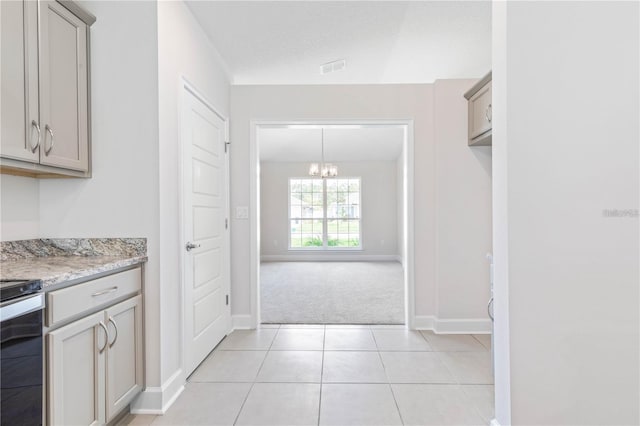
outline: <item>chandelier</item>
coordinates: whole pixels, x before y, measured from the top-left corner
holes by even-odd
[[[321,163],[311,163],[309,169],[309,175],[311,176],[324,178],[331,177],[336,177],[338,174],[338,169],[336,164],[325,163],[324,158],[324,129],[321,129]]]

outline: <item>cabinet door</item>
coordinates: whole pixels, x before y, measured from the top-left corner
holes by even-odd
[[[473,139],[491,130],[491,99],[492,95],[491,86],[491,82],[490,82],[479,90],[469,101],[469,138]]]
[[[104,318],[104,312],[99,312],[51,332],[47,335],[48,351],[48,424],[53,425],[96,425],[105,423],[104,401],[105,377],[105,356],[108,337],[101,323]]]
[[[39,158],[38,144],[40,139],[38,110],[37,3],[32,1],[1,1],[0,6],[0,38],[1,42],[0,77],[1,104],[0,109],[0,153],[2,157],[11,158],[37,163]]]
[[[107,394],[106,407],[107,421],[111,420],[114,416],[121,412],[142,389],[143,374],[142,369],[142,310],[141,295],[127,300],[106,310],[106,319],[109,329],[110,340],[107,355]]]
[[[88,171],[88,142],[87,31],[87,25],[56,1],[40,1],[40,70],[39,74],[40,84],[40,110],[42,137],[42,143],[40,153],[40,163],[47,165],[82,171]]]

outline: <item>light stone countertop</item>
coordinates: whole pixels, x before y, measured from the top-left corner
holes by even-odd
[[[80,280],[87,280],[95,276],[141,264],[147,261],[147,256],[108,256],[63,256],[27,258],[18,260],[4,261],[0,264],[0,279],[42,279],[44,290],[49,290],[54,286],[59,288],[58,284],[76,282]]]
[[[0,242],[0,279],[7,280],[15,280],[38,279],[42,280],[44,291],[71,285],[140,265],[148,260],[146,252],[146,238],[69,238],[67,239],[41,239]]]

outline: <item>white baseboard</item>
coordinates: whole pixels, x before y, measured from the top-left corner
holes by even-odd
[[[400,256],[396,255],[372,255],[352,253],[346,250],[338,253],[308,253],[277,255],[261,255],[261,262],[281,262],[302,261],[306,262],[339,261],[368,261],[372,262],[376,261],[380,262],[401,261]]]
[[[415,316],[413,320],[412,328],[418,330],[434,330],[435,326],[436,318],[433,316]]]
[[[439,334],[491,334],[491,321],[488,319],[440,319],[433,316],[415,316],[413,323],[413,327],[418,330],[431,330]]]
[[[185,379],[180,368],[160,387],[148,387],[130,404],[130,412],[133,414],[143,414],[160,415],[164,414],[180,395],[184,389]]]
[[[500,426],[500,425],[496,419],[495,418],[491,420],[489,425],[492,426]]]
[[[241,330],[254,329],[253,325],[251,315],[232,315],[232,330]]]

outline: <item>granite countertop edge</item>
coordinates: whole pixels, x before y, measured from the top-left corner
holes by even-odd
[[[100,277],[112,273],[116,273],[129,267],[143,264],[148,260],[147,256],[137,256],[133,257],[113,259],[113,261],[96,266],[66,272],[49,277],[42,277],[43,287],[44,292],[76,284]]]
[[[42,280],[44,291],[73,285],[132,268],[147,261],[147,238],[123,238],[59,238],[6,241],[0,242],[0,280]]]
[[[145,263],[149,258],[145,255],[137,256],[67,256],[45,257],[36,259],[28,259],[3,262],[1,279],[42,279],[43,290],[48,291],[73,285],[133,267]]]

